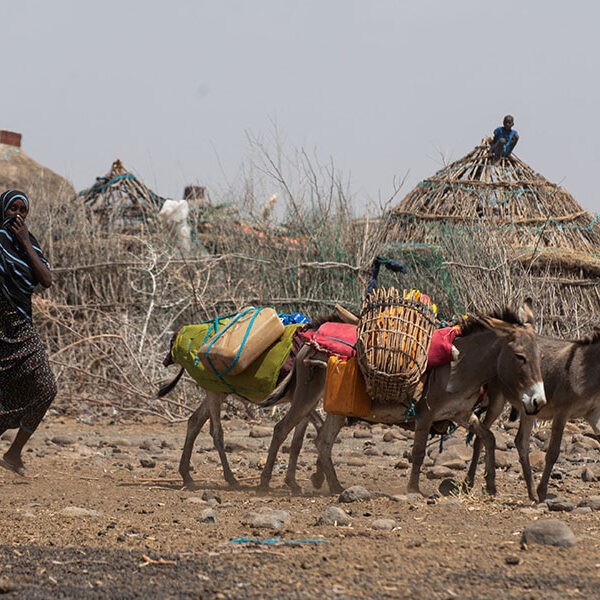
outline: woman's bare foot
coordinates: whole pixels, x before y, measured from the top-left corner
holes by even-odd
[[[7,452],[0,461],[0,466],[17,474],[22,476],[26,475],[27,471],[23,462],[20,455],[16,455],[12,456]]]

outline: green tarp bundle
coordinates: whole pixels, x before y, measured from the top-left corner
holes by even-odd
[[[269,396],[275,389],[280,371],[292,349],[294,332],[303,325],[287,325],[282,336],[266,350],[244,371],[234,376],[224,375],[221,379],[210,369],[206,368],[197,358],[198,352],[201,346],[215,335],[215,329],[212,322],[193,325],[189,325],[182,328],[172,346],[171,353],[173,361],[183,367],[203,389],[216,392],[236,393],[253,401],[260,402]],[[231,319],[219,319],[219,327],[226,325]]]

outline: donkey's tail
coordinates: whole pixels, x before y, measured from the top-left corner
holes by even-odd
[[[157,397],[159,398],[164,396],[172,390],[176,386],[183,374],[185,369],[182,367],[178,374],[171,381],[160,388],[157,393]]]
[[[291,386],[295,380],[295,369],[292,370],[266,399],[258,405],[261,408],[265,408],[270,407],[276,404],[284,398]]]

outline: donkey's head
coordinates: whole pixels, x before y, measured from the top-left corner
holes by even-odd
[[[541,350],[536,339],[534,328],[535,318],[531,301],[527,299],[519,311],[518,317],[519,323],[513,323],[492,317],[480,316],[480,322],[503,340],[497,358],[497,377],[505,388],[516,398],[520,398],[525,412],[529,414],[535,414],[546,404],[546,400],[541,369]]]

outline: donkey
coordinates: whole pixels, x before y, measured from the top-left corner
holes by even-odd
[[[523,412],[519,404],[514,402],[514,398],[504,396],[501,390],[492,385],[487,391],[489,398],[489,406],[483,422],[488,429],[502,412],[506,399],[520,414],[520,422],[515,441],[529,497],[533,501],[544,501],[547,494],[548,483],[552,469],[559,455],[563,432],[567,421],[577,418],[583,418],[590,424],[596,436],[600,436],[600,340],[600,330],[596,329],[591,337],[577,341],[569,341],[543,336],[537,336],[542,353],[541,369],[548,402],[534,417]],[[545,457],[545,465],[535,494],[534,483],[529,458],[529,450],[531,430],[536,419],[552,421],[551,435]],[[465,484],[473,486],[482,441],[475,439],[472,459]]]
[[[296,429],[291,444],[285,483],[295,493],[299,493],[301,489],[296,480],[296,465],[309,421],[313,423],[318,432],[323,420],[314,410],[323,396],[325,380],[325,372],[310,362],[309,357],[315,352],[306,345],[301,347],[294,361],[291,371],[267,399],[261,403],[257,402],[258,406],[268,406],[286,402],[290,403],[290,408],[284,417],[276,424],[270,446],[266,463],[262,473],[259,489],[264,490],[268,489],[279,449],[292,429]],[[235,487],[239,485],[229,465],[226,453],[220,414],[222,405],[228,394],[223,392],[206,391],[206,398],[188,419],[186,437],[178,469],[185,486],[194,489],[196,485],[190,473],[190,459],[195,441],[206,421],[210,419],[210,431],[222,465],[224,478],[230,486]],[[183,367],[176,377],[159,390],[158,397],[164,396],[176,386],[184,371]],[[311,329],[317,329],[324,321],[340,321],[339,315],[331,315],[324,318],[319,318],[311,324]]]
[[[463,329],[463,333],[453,341],[460,353],[458,361],[431,370],[423,394],[415,405],[416,421],[412,455],[412,465],[408,486],[408,493],[420,493],[419,478],[429,432],[435,421],[451,420],[477,434],[486,446],[486,489],[492,495],[496,493],[495,478],[495,439],[491,431],[481,423],[473,411],[480,395],[481,386],[494,382],[505,396],[518,401],[527,415],[538,413],[546,403],[540,364],[540,351],[533,328],[534,316],[531,307],[528,303],[521,309],[519,318],[506,309],[500,319],[495,316],[471,318]],[[337,477],[331,457],[332,448],[338,433],[345,421],[344,417],[328,414],[316,440],[322,472],[318,468],[313,478],[313,485],[319,486],[324,474],[332,491],[343,489]],[[375,423],[404,424],[406,407],[398,403],[394,405],[374,405],[371,414],[363,419]]]

